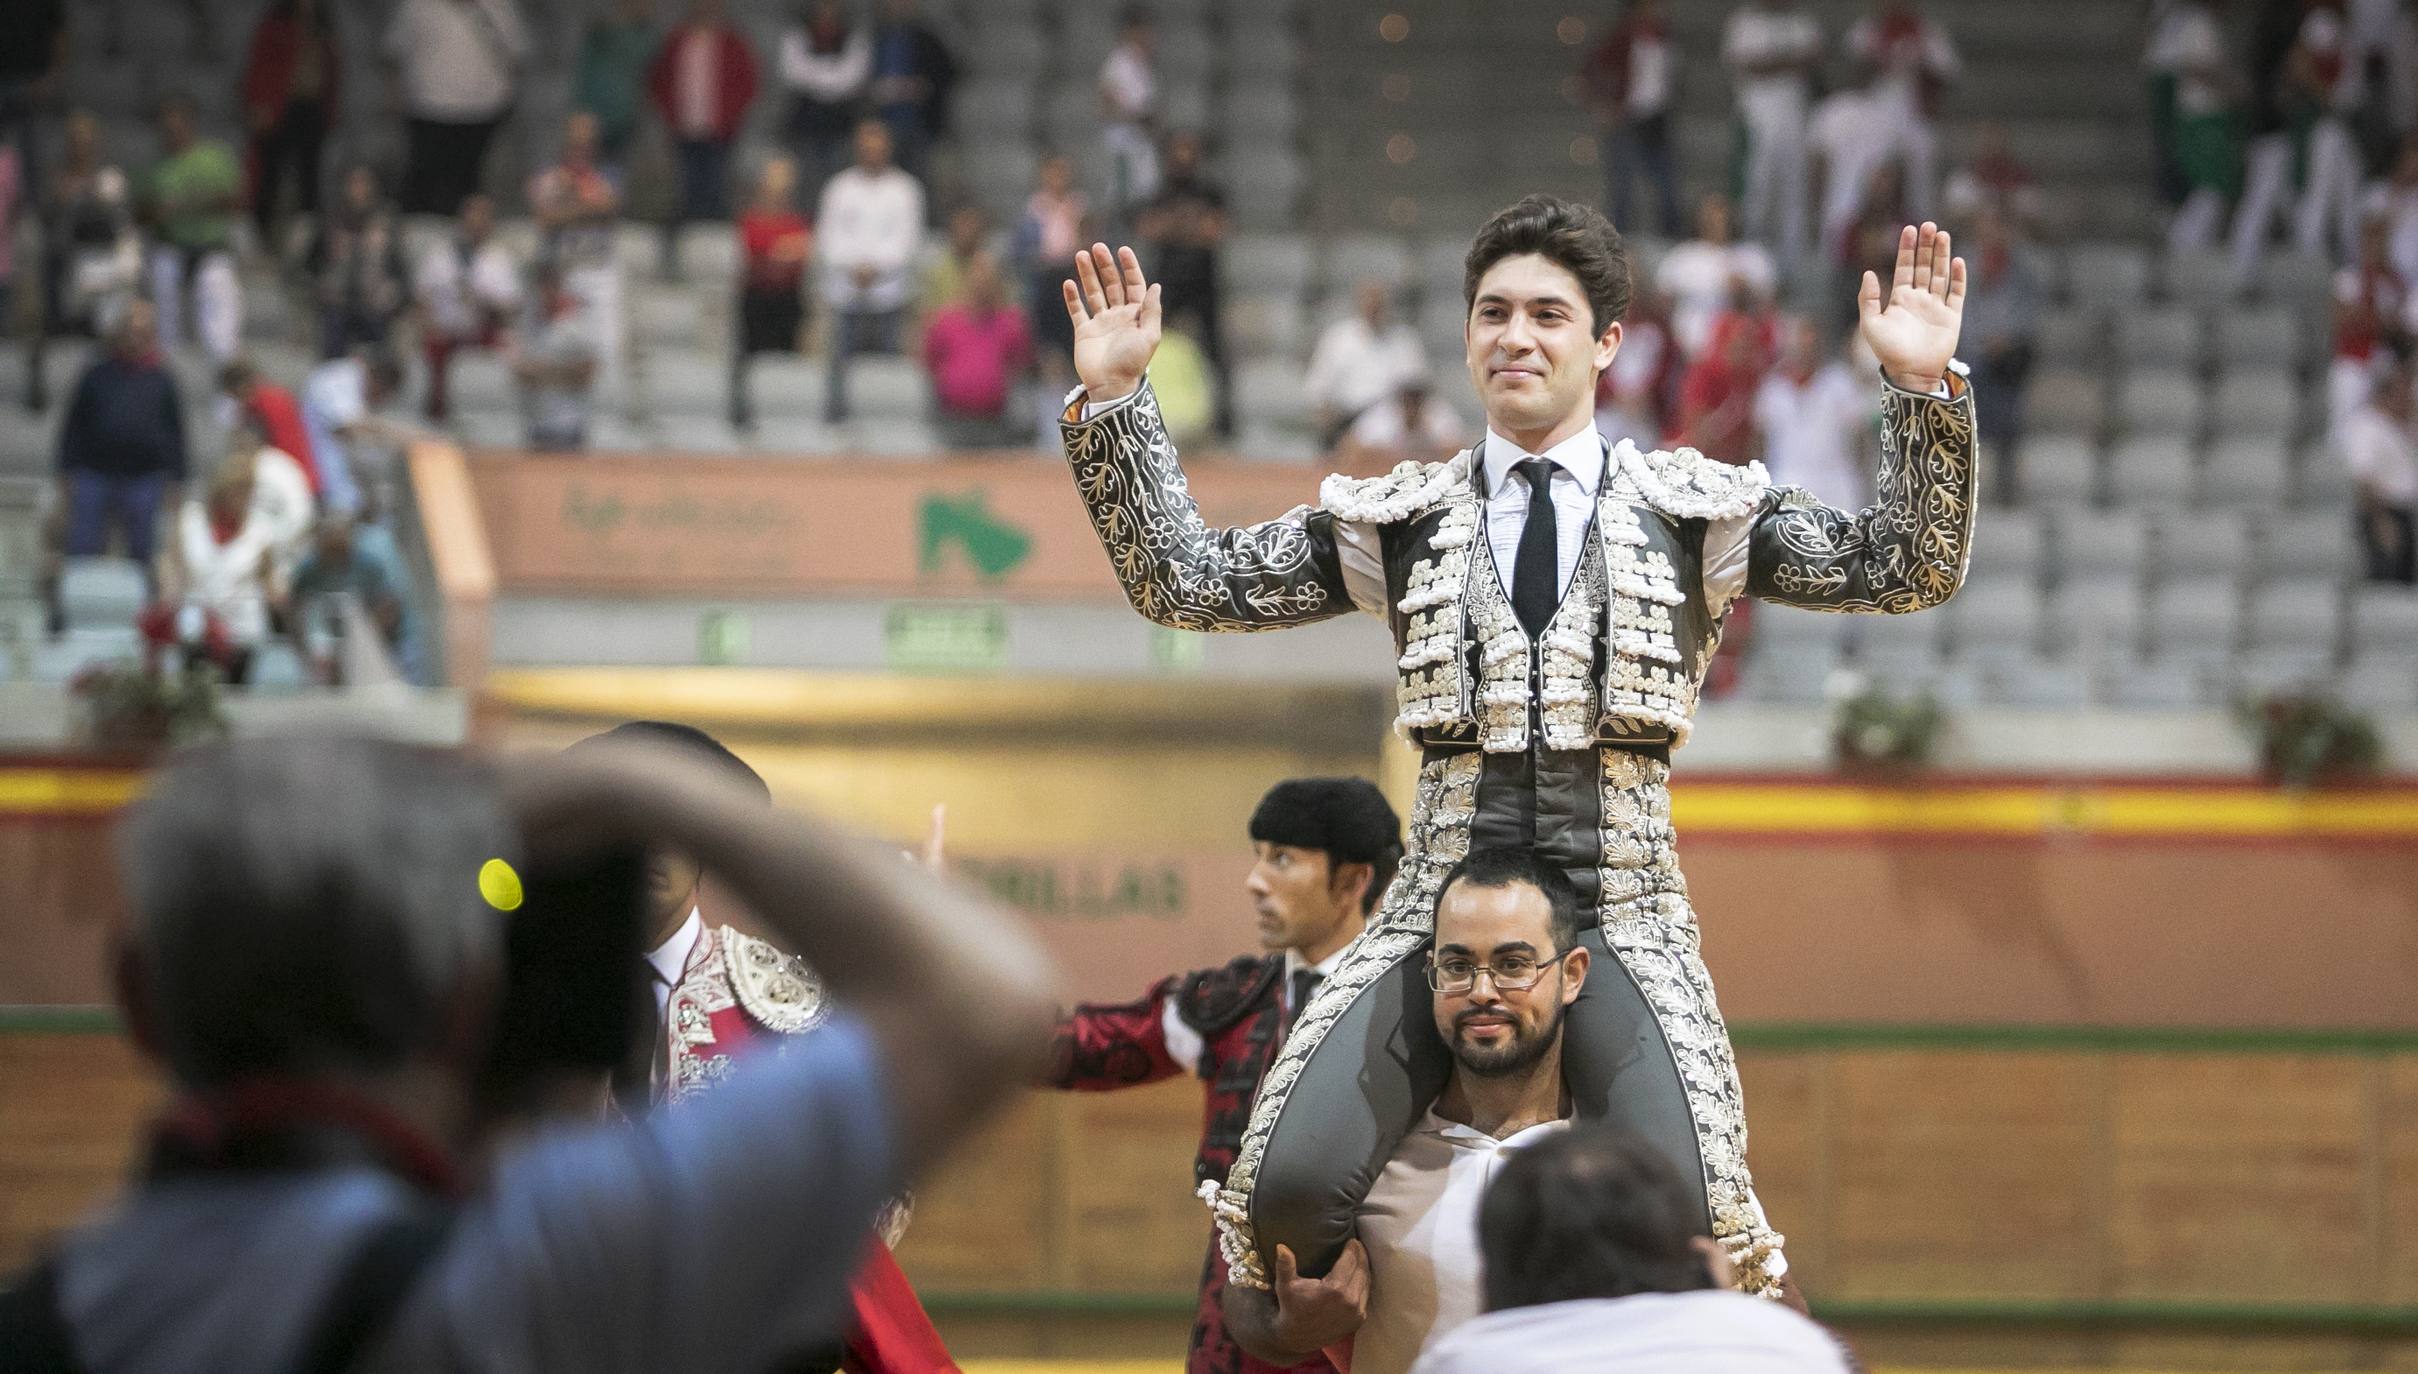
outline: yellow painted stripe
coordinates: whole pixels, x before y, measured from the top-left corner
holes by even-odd
[[[1709,782],[1684,783],[1674,789],[1673,820],[1682,834],[1755,833],[2031,836],[2073,834],[2125,837],[2418,837],[2418,790],[2303,792],[2249,788],[2203,788],[2111,785],[1879,787],[1839,784],[1730,784]]]
[[[0,814],[77,815],[104,814],[124,806],[140,792],[145,775],[131,769],[0,768]]]

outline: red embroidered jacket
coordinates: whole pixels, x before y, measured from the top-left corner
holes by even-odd
[[[808,1033],[830,1012],[818,984],[804,964],[763,941],[726,927],[704,930],[665,1006],[669,1064],[665,1094],[674,1103],[727,1077],[736,1057],[765,1036]],[[851,1286],[853,1321],[846,1340],[841,1367],[850,1374],[959,1374],[955,1364],[890,1251],[905,1230],[905,1207],[896,1203],[883,1217],[878,1236],[870,1238],[865,1262]]]
[[[1202,1046],[1195,1070],[1206,1086],[1203,1133],[1195,1164],[1195,1181],[1223,1181],[1236,1156],[1254,1098],[1286,1031],[1282,957],[1241,956],[1222,967],[1161,980],[1142,999],[1126,1004],[1082,1004],[1060,1023],[1054,1038],[1048,1085],[1062,1090],[1107,1091],[1159,1081],[1187,1071],[1167,1043],[1165,1017],[1171,1004],[1180,1022],[1200,1037]],[[1186,1374],[1332,1374],[1333,1366],[1322,1356],[1290,1368],[1268,1364],[1244,1352],[1227,1334],[1220,1304],[1228,1270],[1212,1237],[1207,1249]]]

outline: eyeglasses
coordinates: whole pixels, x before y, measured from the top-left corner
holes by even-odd
[[[1528,955],[1510,954],[1494,964],[1481,964],[1456,956],[1440,959],[1430,955],[1426,972],[1427,980],[1433,991],[1451,995],[1465,994],[1473,990],[1480,975],[1489,976],[1499,992],[1523,992],[1535,987],[1559,960],[1559,955],[1541,960]]]

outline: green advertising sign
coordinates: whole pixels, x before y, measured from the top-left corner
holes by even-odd
[[[896,603],[888,608],[885,625],[886,658],[893,672],[975,672],[996,670],[1006,665],[1008,630],[1006,608],[994,603],[935,603]]]

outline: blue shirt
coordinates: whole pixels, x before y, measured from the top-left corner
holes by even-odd
[[[79,379],[57,440],[57,467],[60,472],[90,472],[115,477],[161,477],[180,482],[187,476],[188,462],[181,406],[175,377],[163,364],[107,355],[92,364]]]
[[[392,1325],[359,1366],[362,1373],[579,1370],[586,1374],[652,1374],[766,1368],[774,1354],[837,1344],[848,1317],[847,1285],[859,1266],[878,1209],[901,1186],[876,1046],[860,1022],[843,1013],[805,1037],[752,1060],[716,1091],[627,1125],[548,1132],[502,1160],[489,1184],[469,1201]],[[68,1241],[61,1271],[62,1303],[82,1364],[102,1374],[272,1374],[290,1367],[335,1278],[368,1230],[402,1208],[404,1184],[364,1167],[310,1174],[180,1178],[148,1187]]]

